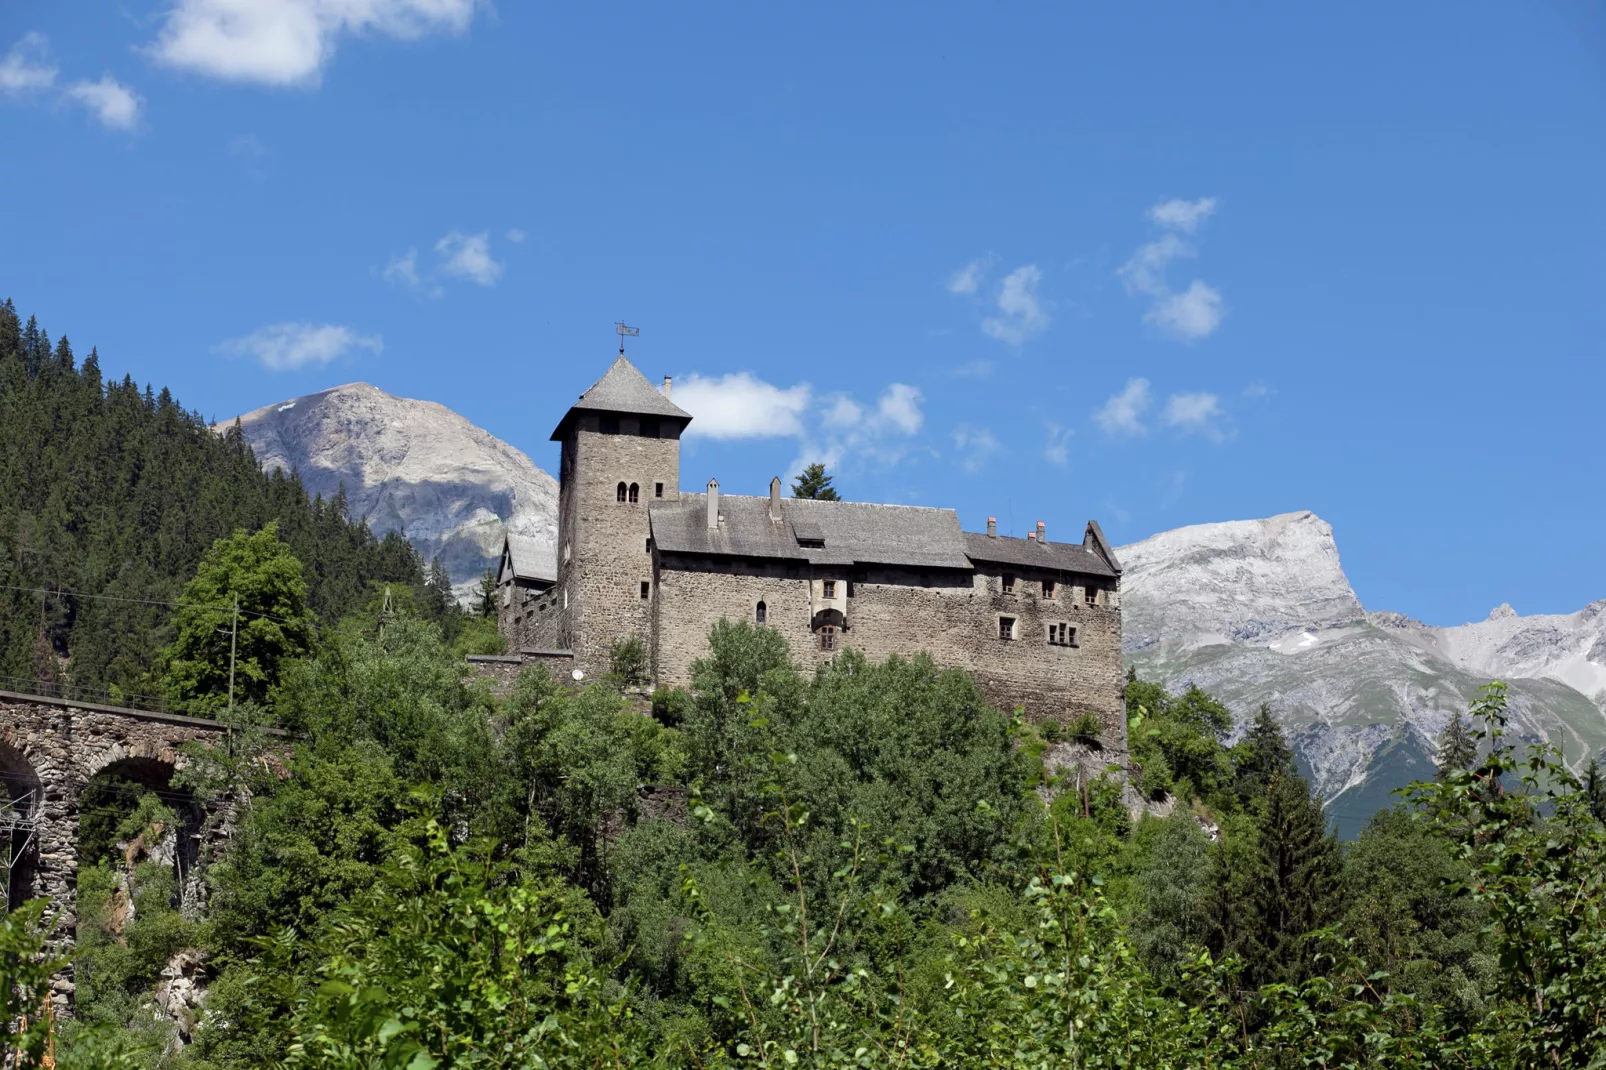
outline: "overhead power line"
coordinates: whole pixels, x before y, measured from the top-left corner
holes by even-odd
[[[233,612],[235,607],[230,604],[218,605],[145,599],[83,593],[63,589],[27,587],[0,584],[0,590],[49,595],[132,604],[211,610],[223,612]],[[268,613],[240,608],[240,613],[272,620],[279,623],[292,623],[288,620]]]

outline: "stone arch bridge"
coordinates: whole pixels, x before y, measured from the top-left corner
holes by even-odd
[[[0,691],[0,846],[7,854],[0,862],[0,876],[8,877],[10,907],[32,897],[46,896],[58,941],[70,946],[76,924],[76,880],[79,855],[80,800],[84,790],[97,776],[118,775],[163,792],[184,820],[174,854],[181,878],[188,878],[204,852],[203,827],[216,831],[221,822],[206,820],[216,808],[170,790],[171,775],[185,764],[179,747],[188,742],[226,739],[227,727],[210,720],[109,706],[69,699]],[[57,983],[70,994],[71,982],[64,978]]]

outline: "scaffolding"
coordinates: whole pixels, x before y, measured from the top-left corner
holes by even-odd
[[[7,795],[0,798],[0,870],[6,892],[7,909],[17,906],[20,897],[26,895],[30,889],[19,885],[19,877],[25,876],[29,853],[37,836],[39,791],[33,788],[15,797]]]

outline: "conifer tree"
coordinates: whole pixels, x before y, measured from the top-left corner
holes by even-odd
[[[1298,982],[1308,976],[1308,961],[1303,957],[1300,937],[1332,922],[1337,915],[1337,894],[1342,858],[1336,835],[1329,831],[1320,798],[1314,795],[1303,778],[1289,771],[1275,774],[1268,785],[1265,801],[1257,820],[1257,844],[1260,856],[1260,871],[1254,892],[1254,913],[1259,930],[1257,942],[1267,950],[1264,979]]]
[[[840,501],[839,495],[832,485],[832,478],[827,472],[823,463],[808,464],[794,481],[792,492],[793,498],[835,501]]]
[[[477,609],[478,615],[484,618],[493,618],[497,615],[496,592],[496,570],[488,568],[482,575],[479,587]]]
[[[1477,757],[1477,746],[1466,721],[1458,714],[1453,716],[1438,738],[1437,768],[1436,779],[1443,779],[1453,772],[1470,768]]]
[[[1236,789],[1241,798],[1246,800],[1264,797],[1273,778],[1280,775],[1289,775],[1295,773],[1293,754],[1281,727],[1272,714],[1269,704],[1261,703],[1248,734],[1235,750],[1238,755]]]

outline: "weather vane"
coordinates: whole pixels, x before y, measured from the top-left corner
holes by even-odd
[[[622,357],[625,351],[624,346],[624,341],[626,337],[638,337],[640,332],[639,328],[628,327],[622,320],[616,323],[616,331],[620,337],[620,345],[619,352]]]

